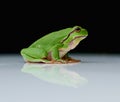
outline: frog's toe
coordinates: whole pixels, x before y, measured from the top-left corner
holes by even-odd
[[[81,60],[77,60],[77,59],[70,58],[69,60],[68,58],[68,63],[74,63],[81,62]]]
[[[48,63],[52,64],[67,64],[67,61],[60,59],[58,60],[53,60]]]

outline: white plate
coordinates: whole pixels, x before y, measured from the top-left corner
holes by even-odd
[[[80,63],[66,65],[55,64],[57,65],[33,64],[25,64],[21,56],[19,55],[12,55],[6,54],[8,55],[0,55],[0,102],[120,102],[120,55],[90,54],[71,54],[71,56],[77,59],[81,59],[82,62]]]

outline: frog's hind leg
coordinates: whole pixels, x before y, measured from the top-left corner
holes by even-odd
[[[21,54],[26,62],[38,63],[39,62],[46,63],[50,62],[46,59],[47,53],[44,49],[34,48],[23,48],[25,49],[21,50]]]
[[[35,58],[25,54],[21,54],[25,57],[23,57],[25,61],[25,62],[32,63],[49,63],[49,61],[45,59],[37,58]]]

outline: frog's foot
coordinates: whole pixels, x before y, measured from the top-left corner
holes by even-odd
[[[67,57],[64,58],[63,56],[63,60],[64,60],[68,63],[73,63],[82,62],[80,60],[74,59],[70,57],[65,58]]]
[[[77,63],[81,61],[79,60],[74,59],[70,57],[68,59],[64,59],[56,60],[52,60],[48,62],[45,63],[49,64],[64,64],[73,63]]]
[[[58,60],[52,60],[48,62],[45,63],[49,64],[65,64],[69,63],[65,60],[60,59]]]
[[[81,61],[76,59],[70,58],[68,59],[68,63],[74,63],[81,62]]]

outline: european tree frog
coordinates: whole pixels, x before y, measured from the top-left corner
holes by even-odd
[[[79,62],[79,60],[72,59],[72,58],[68,56],[68,52],[76,47],[79,43],[81,41],[87,37],[88,35],[88,34],[87,30],[83,28],[80,26],[73,26],[75,27],[71,27],[63,29],[58,31],[52,32],[42,37],[33,43],[27,48],[25,48],[21,50],[21,54],[26,62],[34,62],[51,63],[66,63]]]

